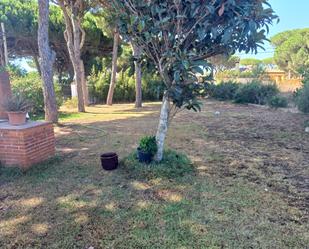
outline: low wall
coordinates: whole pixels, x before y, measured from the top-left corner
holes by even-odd
[[[287,80],[276,82],[276,83],[278,86],[280,90],[280,91],[285,92],[293,92],[297,89],[301,88],[302,86],[302,81],[299,79],[285,79]]]
[[[26,169],[37,163],[41,162],[55,155],[55,141],[53,125],[51,123],[43,122],[28,122],[24,125],[20,126],[11,126],[6,122],[2,122],[0,125],[0,162],[6,166],[17,166],[23,169]]]
[[[270,82],[272,82],[276,83],[278,87],[281,92],[293,92],[297,89],[302,87],[302,83],[300,79],[284,79],[286,80],[278,81],[262,80],[262,83],[266,84]],[[218,80],[218,82],[225,81],[229,81],[231,80],[242,84],[246,84],[255,79],[253,78],[225,78]]]

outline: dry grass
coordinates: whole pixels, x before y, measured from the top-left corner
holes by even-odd
[[[153,134],[156,128],[159,107],[159,103],[150,103],[140,110],[134,109],[133,105],[98,106],[88,108],[88,113],[80,114],[65,109],[60,125],[55,128],[57,139],[58,156],[49,162],[37,166],[24,174],[17,170],[0,168],[0,248],[105,248],[305,248],[309,244],[308,225],[308,193],[309,137],[303,126],[308,116],[218,102],[207,101],[199,114],[185,112],[176,117],[170,129],[166,145],[175,150],[186,153],[194,163],[195,171],[174,179],[162,177],[143,178],[137,170],[131,171],[124,167],[112,172],[102,171],[99,164],[99,153],[116,150],[122,159],[135,149],[140,137],[146,134]],[[214,115],[217,110],[221,115]]]

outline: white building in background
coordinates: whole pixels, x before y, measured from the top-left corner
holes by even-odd
[[[72,83],[71,84],[71,96],[72,98],[77,97],[77,86],[74,82]]]

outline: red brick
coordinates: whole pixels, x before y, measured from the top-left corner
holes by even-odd
[[[29,168],[32,164],[38,163],[47,159],[55,155],[55,139],[54,134],[53,125],[49,123],[38,123],[34,121],[35,127],[29,127],[29,125],[24,129],[19,127],[15,129],[7,129],[0,127],[0,161],[4,163],[7,166],[19,165],[22,168]]]

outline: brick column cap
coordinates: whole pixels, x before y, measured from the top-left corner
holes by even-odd
[[[13,126],[11,125],[7,122],[0,122],[0,130],[20,131],[21,130],[29,129],[42,126],[45,126],[49,124],[53,124],[51,122],[41,121],[27,121],[26,124],[17,126]]]

